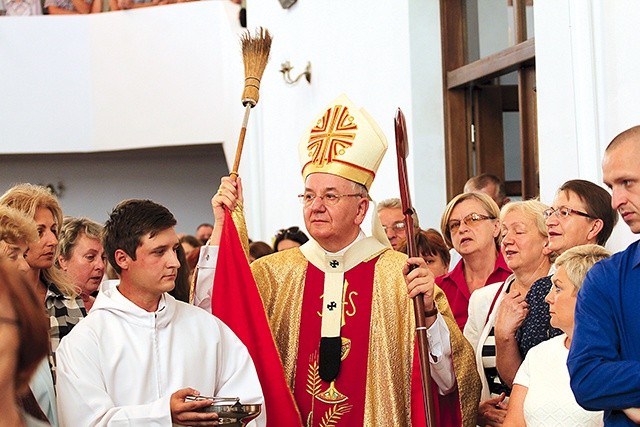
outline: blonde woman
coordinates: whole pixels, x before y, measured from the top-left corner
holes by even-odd
[[[84,305],[74,286],[64,273],[55,266],[54,262],[58,247],[58,231],[62,224],[62,213],[59,203],[47,188],[30,184],[18,184],[7,191],[0,199],[0,205],[13,207],[35,221],[38,236],[37,240],[29,243],[27,253],[25,258],[30,268],[25,274],[28,282],[46,309],[49,319],[50,354],[48,359],[41,363],[30,383],[31,389],[40,407],[54,427],[57,427],[56,399],[53,387],[53,373],[55,369],[55,352],[61,339],[68,334],[77,323],[86,316]]]
[[[499,241],[500,226],[498,217],[500,212],[497,205],[493,199],[484,193],[463,193],[453,198],[446,207],[441,220],[441,228],[443,236],[449,248],[455,249],[462,258],[456,265],[451,272],[436,278],[436,283],[445,293],[459,328],[463,331],[467,320],[470,297],[474,291],[492,283],[502,282],[512,273],[499,250]]]
[[[478,425],[501,426],[506,415],[506,405],[505,398],[510,392],[510,388],[498,374],[496,366],[495,331],[505,314],[501,303],[509,297],[517,302],[517,312],[520,317],[526,316],[527,310],[525,298],[533,283],[541,277],[548,275],[552,264],[550,253],[546,248],[547,236],[543,213],[547,206],[535,200],[510,202],[503,207],[500,214],[501,230],[501,249],[506,261],[513,274],[502,283],[494,283],[476,291],[471,297],[469,308],[469,319],[463,333],[475,349],[477,366],[483,386],[478,415]]]
[[[58,248],[58,233],[62,223],[62,211],[56,197],[46,188],[41,186],[29,184],[18,184],[7,191],[0,199],[0,204],[14,208],[33,218],[36,223],[39,240],[29,245],[26,260],[30,267],[29,278],[40,298],[44,303],[50,317],[50,336],[53,353],[59,342],[86,314],[84,306],[73,284],[63,272],[56,267],[54,263]]]
[[[64,271],[73,282],[82,299],[87,313],[91,308],[95,300],[95,296],[103,280],[105,269],[106,258],[101,240],[103,226],[87,218],[66,217],[64,221],[60,234],[59,254],[57,258],[57,265]]]
[[[553,285],[546,298],[549,308],[552,326],[563,331],[562,335],[552,338],[532,348],[527,355],[515,377],[505,425],[519,426],[573,425],[587,427],[603,426],[603,412],[587,411],[579,406],[571,390],[569,373],[566,364],[573,333],[575,307],[577,294],[588,271],[595,263],[610,256],[610,252],[600,246],[591,244],[574,247],[564,252],[556,261],[555,265],[557,269],[552,278]]]
[[[26,217],[23,213],[15,209],[5,206],[0,205],[0,255],[2,263],[14,265],[15,269],[25,274],[30,271],[30,267],[26,261],[25,256],[29,244],[38,240],[35,222],[30,218]]]

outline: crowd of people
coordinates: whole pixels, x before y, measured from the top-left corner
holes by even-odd
[[[196,0],[0,0],[0,16],[27,16],[50,15],[62,15],[85,14],[134,9],[144,7],[157,6],[194,1]],[[241,10],[241,21],[246,27],[246,12],[243,6]],[[232,2],[240,5],[240,0],[231,0]]]
[[[247,242],[246,255],[282,364],[283,372],[302,425],[425,425],[425,401],[438,426],[619,426],[640,423],[640,386],[638,379],[640,318],[635,307],[640,256],[637,242],[613,256],[604,248],[620,215],[633,233],[640,233],[640,126],[624,131],[607,146],[603,161],[604,182],[611,192],[592,182],[576,179],[561,184],[550,207],[538,200],[510,201],[497,177],[485,174],[475,177],[444,207],[439,230],[421,228],[415,211],[412,230],[407,229],[400,199],[386,199],[377,205],[370,236],[361,227],[372,202],[368,192],[388,144],[373,118],[341,96],[314,120],[300,146],[304,191],[299,195],[307,234],[296,226],[279,230],[271,242]],[[243,341],[212,313],[212,289],[226,217],[244,232],[242,180],[225,176],[211,200],[213,221],[199,226],[193,235],[178,236],[175,218],[168,209],[149,200],[125,200],[114,208],[104,226],[86,218],[64,217],[58,200],[45,187],[19,183],[0,196],[0,384],[6,398],[0,403],[1,418],[12,426],[177,425],[218,425],[219,413],[206,411],[215,396],[238,396],[245,403],[268,405],[266,388]],[[349,146],[336,159],[324,157],[315,136],[323,123],[332,123],[332,115],[349,118],[354,127]],[[424,320],[427,342],[424,348],[415,337],[418,320]],[[429,366],[431,388],[422,388],[421,360]],[[411,298],[420,298],[425,312],[415,314]],[[407,257],[409,238],[414,237],[417,256]],[[252,422],[261,427],[269,422],[264,411]],[[320,143],[332,143],[329,132]]]

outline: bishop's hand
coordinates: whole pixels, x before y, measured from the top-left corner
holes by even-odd
[[[219,245],[221,235],[225,217],[224,210],[228,209],[232,212],[238,204],[242,204],[243,200],[242,182],[240,177],[234,178],[225,175],[221,180],[218,190],[211,199],[211,203],[214,217],[214,229],[208,244],[215,246]]]
[[[437,313],[434,298],[434,292],[435,278],[433,274],[427,267],[425,260],[420,257],[413,257],[408,259],[403,269],[403,273],[408,290],[408,297],[413,298],[421,294],[423,299],[425,312],[434,314],[427,317],[427,326],[430,326],[435,320]]]

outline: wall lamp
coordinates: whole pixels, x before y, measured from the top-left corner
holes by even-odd
[[[279,70],[283,75],[284,82],[288,84],[292,85],[298,82],[303,75],[309,84],[311,83],[311,63],[308,61],[304,72],[300,73],[296,78],[292,78],[290,74],[291,71],[294,67],[287,61],[281,64],[281,69]]]
[[[63,182],[59,181],[57,184],[51,183],[39,183],[38,185],[42,186],[48,189],[51,193],[52,194],[58,198],[62,198],[66,190],[66,188]]]

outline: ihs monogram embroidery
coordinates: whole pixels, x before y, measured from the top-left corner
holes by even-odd
[[[357,310],[354,299],[358,295],[358,291],[348,291],[349,286],[349,282],[345,280],[343,291],[342,302],[342,311],[341,326],[344,326],[346,323],[346,317],[352,317],[356,315]],[[327,306],[328,311],[332,311],[337,308],[337,304],[335,301],[331,301]],[[322,313],[317,310],[317,315],[322,318]],[[320,295],[320,299],[323,299],[324,295]]]
[[[310,361],[307,373],[307,385],[306,390],[311,396],[312,401],[311,406],[312,409],[307,417],[306,423],[307,427],[312,427],[312,422],[317,400],[330,406],[322,409],[322,417],[318,426],[321,427],[336,427],[342,417],[352,410],[353,405],[348,403],[349,397],[338,390],[335,383],[335,380],[330,382],[329,386],[323,390],[322,383],[318,373],[318,353],[314,352],[310,357]],[[343,327],[346,323],[346,317],[353,317],[356,313],[356,307],[353,299],[358,295],[357,291],[348,292],[349,282],[345,280],[343,289],[342,316],[341,324]],[[342,362],[346,359],[350,352],[352,344],[351,340],[345,337],[341,337],[341,351],[340,358]],[[331,301],[326,307],[331,311],[335,310],[339,306],[335,301]],[[317,312],[318,316],[322,316],[321,312]]]
[[[355,139],[355,133],[357,126],[354,122],[354,118],[350,115],[347,106],[336,105],[331,108],[329,108],[311,131],[308,145],[309,157],[313,158],[310,162],[319,167],[332,162],[336,156],[344,154],[346,148],[350,147]]]

